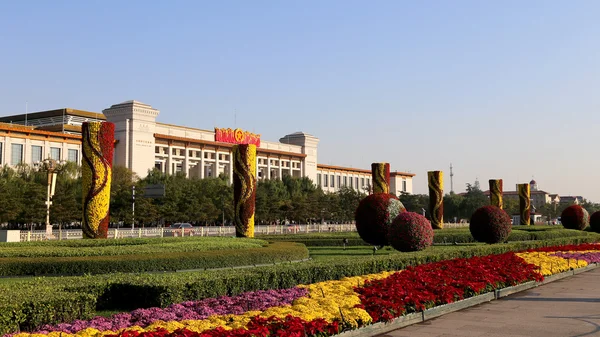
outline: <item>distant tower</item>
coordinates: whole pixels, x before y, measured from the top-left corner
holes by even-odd
[[[451,191],[449,192],[454,193],[453,188],[453,175],[454,177],[453,171],[453,167],[451,162],[450,165],[450,177],[451,187]]]
[[[530,190],[533,191],[537,191],[538,189],[537,183],[533,178],[530,182]]]

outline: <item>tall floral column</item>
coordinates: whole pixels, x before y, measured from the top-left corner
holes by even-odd
[[[379,193],[390,193],[390,167],[389,163],[372,163],[372,170],[373,192],[374,194]]]
[[[530,225],[530,184],[527,183],[523,184],[517,184],[517,188],[518,192],[520,209],[520,225]]]
[[[429,171],[428,174],[429,200],[429,209],[431,217],[431,222],[432,228],[437,229],[443,229],[443,171]]]
[[[114,134],[115,124],[108,122],[84,122],[82,126],[82,168],[83,214],[82,229],[84,238],[107,238],[109,220],[110,189],[111,185],[112,167],[114,144]]]
[[[499,207],[501,210],[503,207],[503,183],[502,179],[490,179],[489,182],[490,197],[491,205]]]
[[[233,176],[234,198],[234,222],[236,229],[236,237],[254,237],[254,223],[255,209],[256,187],[256,145],[251,144],[233,145],[232,155],[233,157]]]

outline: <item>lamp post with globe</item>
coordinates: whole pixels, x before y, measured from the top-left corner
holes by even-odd
[[[52,226],[50,222],[50,207],[52,203],[51,200],[54,194],[55,190],[57,173],[61,170],[66,162],[48,158],[37,163],[34,165],[41,171],[47,172],[47,188],[46,211],[46,236],[49,237],[52,235]]]

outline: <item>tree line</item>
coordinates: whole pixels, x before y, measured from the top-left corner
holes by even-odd
[[[112,227],[130,227],[135,221],[135,226],[165,226],[177,222],[187,222],[197,225],[230,225],[233,217],[233,189],[226,176],[205,179],[187,178],[182,174],[168,175],[156,170],[150,171],[146,178],[140,179],[128,168],[116,166],[112,171],[110,212]],[[360,201],[367,194],[345,187],[334,193],[325,193],[308,178],[295,178],[287,176],[280,180],[260,180],[257,185],[255,219],[257,225],[295,223],[348,223],[354,221],[354,212]],[[13,169],[7,166],[0,167],[0,226],[16,229],[42,229],[46,219],[47,173],[26,165],[20,165]],[[66,163],[58,173],[55,192],[50,210],[50,222],[63,228],[79,228],[82,215],[82,197],[81,168],[73,163]],[[444,217],[446,222],[469,218],[476,209],[489,203],[489,198],[480,190],[478,182],[466,185],[466,193],[462,195],[451,193],[444,196]],[[421,213],[423,209],[428,217],[428,196],[421,194],[403,194],[397,195],[408,210]],[[144,188],[152,183],[165,185],[165,197],[156,199],[144,197]],[[552,219],[556,218],[567,205],[549,205],[537,210]],[[504,207],[509,214],[518,214],[518,201],[504,198]],[[582,205],[591,213],[600,209],[600,205],[586,202]],[[132,193],[134,185],[136,192],[134,213]]]

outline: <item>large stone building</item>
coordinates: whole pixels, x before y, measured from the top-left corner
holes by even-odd
[[[225,174],[232,180],[232,164],[231,149],[234,143],[252,142],[257,145],[257,174],[259,179],[281,178],[285,176],[307,177],[328,192],[334,192],[345,186],[367,192],[371,189],[371,170],[317,164],[319,138],[306,133],[298,132],[286,135],[275,142],[261,140],[260,136],[238,129],[220,129],[206,130],[156,122],[159,111],[151,106],[137,101],[127,101],[110,107],[98,113],[66,108],[62,109],[0,117],[0,165],[16,166],[21,163],[33,164],[47,158],[74,161],[81,164],[81,124],[87,121],[109,121],[115,123],[115,144],[114,164],[129,168],[142,178],[155,168],[167,174],[182,173],[189,177],[206,178]],[[392,172],[390,185],[392,193],[412,193],[412,173]]]

